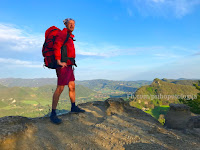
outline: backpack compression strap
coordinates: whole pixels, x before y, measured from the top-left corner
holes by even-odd
[[[45,39],[45,43],[44,41],[43,47],[45,47],[49,44],[47,43],[53,42],[53,44],[55,40],[55,36],[53,36],[53,40],[52,38],[49,42],[46,42],[46,41],[48,38],[51,32],[56,31],[54,30],[58,30],[59,29],[55,29],[51,30],[46,38]]]
[[[54,29],[50,31],[46,39],[48,39],[48,37],[50,34],[52,32],[56,30],[57,30],[59,29]]]

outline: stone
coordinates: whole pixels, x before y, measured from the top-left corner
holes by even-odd
[[[187,126],[189,119],[190,121],[191,113],[188,106],[183,104],[170,104],[170,109],[167,113],[165,119],[165,125],[167,128],[178,129],[182,130],[183,129],[187,128],[188,124]]]
[[[189,129],[190,128],[200,128],[200,116],[194,116],[190,117],[190,118],[187,125]]]

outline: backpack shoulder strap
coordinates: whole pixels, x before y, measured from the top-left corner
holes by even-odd
[[[64,45],[68,40],[70,36],[70,35],[67,31],[67,36],[63,44]]]

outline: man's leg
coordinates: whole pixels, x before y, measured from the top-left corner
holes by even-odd
[[[57,87],[53,95],[52,105],[52,109],[56,109],[59,99],[59,98],[61,94],[64,89],[64,85],[57,85]]]
[[[57,117],[56,113],[56,109],[59,99],[59,98],[61,94],[64,89],[64,85],[60,86],[62,85],[57,85],[57,87],[53,95],[52,106],[52,111],[50,116],[50,120],[54,123],[57,124],[59,124],[63,121]]]
[[[70,81],[68,85],[69,89],[69,95],[71,102],[71,103],[75,103],[75,82],[74,81]]]
[[[70,81],[68,85],[69,89],[69,95],[71,102],[72,107],[71,108],[71,112],[79,113],[80,112],[84,112],[86,111],[81,109],[75,105],[75,82],[74,81]]]

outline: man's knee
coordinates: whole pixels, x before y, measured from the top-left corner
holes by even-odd
[[[69,89],[69,91],[75,91],[75,85],[74,81],[70,81],[68,85]]]
[[[55,90],[59,93],[62,93],[63,89],[64,91],[64,86],[57,86],[57,90]]]

